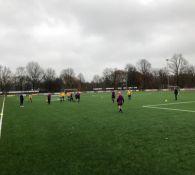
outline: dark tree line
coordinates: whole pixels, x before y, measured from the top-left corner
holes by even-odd
[[[195,87],[195,66],[189,64],[187,60],[180,54],[174,54],[173,57],[167,60],[167,66],[159,69],[154,69],[149,61],[142,59],[138,61],[136,65],[128,64],[122,70],[115,68],[107,68],[103,70],[102,76],[95,74],[91,82],[86,82],[83,73],[76,75],[72,68],[63,69],[58,77],[53,68],[48,68],[45,70],[36,62],[30,62],[24,67],[18,67],[14,73],[8,67],[0,65],[0,91],[6,92],[12,90],[20,91],[29,90],[38,90],[42,92],[53,92],[68,89],[92,90],[95,88],[105,88],[132,87],[137,87],[140,89],[161,89],[168,88],[168,86],[178,86],[182,88],[191,88]]]

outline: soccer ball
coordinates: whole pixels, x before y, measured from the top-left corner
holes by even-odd
[[[165,99],[165,103],[166,102],[169,100]]]

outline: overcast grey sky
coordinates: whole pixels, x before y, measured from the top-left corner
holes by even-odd
[[[58,72],[64,68],[72,67],[76,73],[82,72],[88,81],[96,74],[101,74],[103,69],[107,67],[113,67],[123,68],[128,63],[135,64],[140,59],[144,58],[150,61],[153,67],[160,67],[165,66],[165,59],[170,57],[175,53],[181,53],[190,63],[195,64],[195,0],[0,0],[0,64],[8,66],[13,70],[19,66],[25,66],[28,61],[37,61],[43,68],[50,67],[54,68]]]

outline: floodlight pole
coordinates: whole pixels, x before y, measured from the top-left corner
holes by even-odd
[[[167,88],[169,89],[170,80],[169,79],[169,59],[166,59],[167,65]]]

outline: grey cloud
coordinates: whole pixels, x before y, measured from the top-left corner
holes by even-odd
[[[34,60],[39,62],[44,68],[49,67],[53,67],[59,73],[62,68],[73,67],[77,73],[83,72],[88,80],[92,78],[94,74],[100,74],[105,67],[117,67],[122,68],[128,63],[136,64],[137,61],[142,58],[148,59],[154,67],[160,67],[166,64],[164,58],[171,57],[175,52],[183,53],[184,57],[195,65],[194,53],[195,37],[194,33],[195,29],[195,0],[189,0],[127,0],[123,1],[119,0],[45,0],[38,1],[32,0],[8,0],[4,1],[0,0],[0,64],[4,64],[14,69],[18,66],[24,65],[29,61]]]

